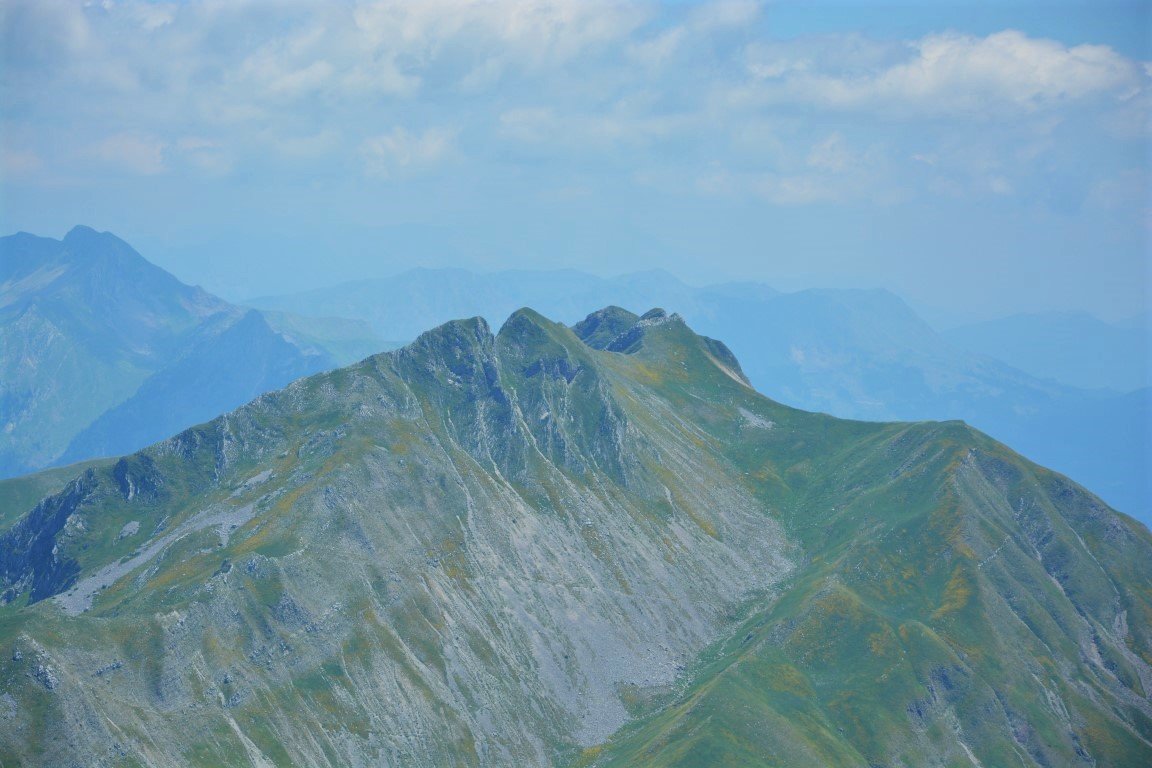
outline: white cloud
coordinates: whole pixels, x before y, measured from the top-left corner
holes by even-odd
[[[524,67],[552,66],[570,61],[589,50],[625,40],[648,19],[649,13],[636,3],[587,0],[430,0],[416,3],[405,0],[380,0],[358,4],[354,13],[355,25],[375,52],[401,54],[417,65],[451,57],[458,46],[482,54],[483,58],[496,56]]]
[[[814,146],[808,155],[807,161],[809,166],[818,169],[835,173],[842,173],[855,164],[856,159],[849,149],[843,134],[836,132]]]
[[[141,175],[153,175],[161,173],[166,170],[164,159],[165,144],[158,138],[129,133],[120,133],[106,138],[95,145],[92,149],[94,156],[117,172]]]
[[[131,3],[124,6],[125,12],[129,18],[135,21],[138,26],[149,33],[174,22],[178,8],[175,3],[148,2],[149,3]]]
[[[1112,176],[1102,178],[1093,183],[1088,192],[1086,202],[1094,206],[1115,209],[1124,209],[1137,206],[1147,209],[1152,198],[1152,180],[1149,168],[1127,169]]]
[[[1100,45],[1069,45],[1008,30],[985,36],[948,33],[901,41],[842,34],[790,40],[773,39],[772,17],[758,3],[741,0],[682,6],[606,0],[378,0],[343,3],[290,0],[83,3],[79,0],[0,0],[0,20],[14,42],[3,52],[0,81],[6,101],[1,148],[11,168],[97,182],[110,167],[124,173],[223,176],[237,167],[273,168],[305,178],[363,163],[369,173],[396,179],[421,173],[460,153],[456,135],[467,135],[471,171],[500,173],[503,163],[521,163],[525,179],[533,173],[525,159],[570,162],[598,184],[598,173],[636,180],[663,166],[683,189],[766,198],[776,202],[871,199],[868,189],[961,189],[967,195],[1027,197],[1047,168],[1067,162],[1092,141],[1147,142],[1152,95],[1150,67]],[[453,126],[415,130],[396,126]],[[730,178],[714,168],[736,169]]]
[[[684,43],[687,33],[683,27],[675,27],[650,38],[644,39],[631,43],[627,50],[630,57],[635,61],[649,68],[659,67],[669,62]]]
[[[995,194],[999,196],[1004,196],[1011,195],[1014,191],[1012,185],[1008,179],[1002,176],[995,176],[988,180],[989,189]]]
[[[755,21],[761,13],[762,3],[755,0],[721,0],[717,2],[705,3],[694,8],[690,18],[689,25],[697,30],[703,31],[730,28],[738,28],[745,27]]]
[[[361,144],[361,154],[369,174],[385,178],[389,178],[401,173],[421,170],[437,164],[451,154],[454,148],[454,133],[444,128],[430,128],[418,134],[410,133],[407,129],[397,126],[387,133],[371,137]]]
[[[636,109],[631,103],[618,103],[604,112],[561,114],[549,107],[513,108],[499,115],[499,135],[522,145],[539,145],[557,149],[597,150],[621,146],[640,146],[681,133],[695,121],[692,117],[678,114],[653,114],[643,109]]]
[[[877,147],[856,148],[838,130],[812,145],[804,135],[776,136],[777,150],[766,166],[758,168],[714,165],[695,179],[695,187],[700,193],[711,196],[740,197],[753,196],[779,206],[798,206],[822,203],[842,203],[863,200],[884,205],[905,198],[907,193],[892,183],[890,162]]]
[[[754,181],[753,186],[756,193],[771,202],[780,205],[804,205],[835,200],[840,197],[838,190],[825,179],[812,175],[796,175],[792,176],[771,174],[765,174]]]
[[[1018,31],[1008,30],[983,37],[950,33],[927,36],[907,45],[907,55],[899,62],[857,70],[831,71],[821,68],[812,57],[789,56],[789,51],[762,50],[747,64],[750,75],[765,86],[759,95],[772,101],[796,101],[836,109],[867,109],[888,111],[899,116],[965,114],[984,117],[1062,107],[1079,100],[1103,95],[1122,102],[1144,89],[1148,80],[1139,65],[1106,46],[1084,45],[1069,47],[1051,40],[1031,38]]]
[[[304,135],[280,136],[273,134],[269,139],[281,155],[294,158],[316,158],[328,155],[335,151],[341,146],[342,134],[337,130],[328,128],[315,133]]]
[[[807,171],[743,173],[720,169],[712,169],[696,180],[696,188],[703,194],[711,196],[742,197],[751,195],[778,206],[800,206],[820,203],[843,202],[857,197],[859,191],[853,183],[830,175]]]
[[[3,170],[4,176],[8,178],[19,177],[28,177],[43,167],[43,161],[35,151],[4,148],[0,155],[0,166]]]
[[[228,174],[233,169],[233,163],[227,152],[218,142],[198,136],[185,136],[179,138],[175,143],[175,152],[181,159],[199,172],[209,176],[222,176]]]
[[[534,108],[524,107],[508,110],[499,116],[500,133],[505,137],[523,143],[540,143],[555,138],[555,131],[560,123],[559,119],[551,109],[538,107]]]

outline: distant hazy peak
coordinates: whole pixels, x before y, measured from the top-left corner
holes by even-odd
[[[78,225],[69,230],[61,242],[63,247],[61,254],[65,259],[76,261],[88,261],[96,257],[112,257],[137,266],[147,265],[158,271],[163,271],[140,255],[131,245],[110,232],[99,232],[92,228],[84,225]]]
[[[685,283],[667,270],[657,268],[624,274],[610,279],[615,282],[624,283],[638,283],[659,284],[667,286],[685,287]]]
[[[104,237],[119,239],[107,231],[102,232],[98,231],[91,227],[82,224],[72,227],[64,237],[64,242],[82,240],[87,238]]]

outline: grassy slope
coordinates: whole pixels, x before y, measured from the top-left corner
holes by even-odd
[[[602,766],[965,765],[1074,765],[1091,755],[1101,767],[1144,764],[1152,755],[1147,662],[1152,661],[1152,582],[1148,531],[1060,477],[1030,463],[961,423],[868,426],[803,416],[809,427],[790,436],[785,424],[758,441],[729,439],[734,459],[763,483],[760,492],[811,556],[777,602],[750,606],[746,623],[702,656],[679,691],[648,703],[641,718],[608,743],[587,751],[577,764]]]
[[[766,537],[778,522],[805,555],[787,585],[729,615],[729,631],[695,661],[677,690],[630,688],[621,693],[639,719],[607,744],[584,751],[577,762],[607,765],[969,765],[967,749],[985,765],[1075,764],[1078,746],[1104,765],[1138,764],[1149,755],[1143,663],[1152,662],[1148,534],[1071,485],[958,423],[899,425],[852,423],[789,409],[761,397],[711,364],[708,347],[675,322],[649,330],[633,356],[588,350],[565,329],[528,314],[524,329],[498,338],[502,385],[517,393],[535,449],[523,451],[498,440],[471,446],[501,415],[482,415],[447,370],[413,354],[407,369],[391,356],[315,377],[236,416],[186,433],[180,440],[129,460],[126,469],[165,480],[154,498],[129,504],[105,489],[98,526],[70,544],[85,573],[131,553],[141,544],[116,535],[133,518],[171,530],[207,504],[259,503],[261,512],[220,546],[212,529],[186,536],[148,568],[108,586],[83,618],[68,618],[48,604],[0,609],[0,647],[30,637],[47,649],[64,647],[96,669],[111,656],[157,697],[150,705],[121,701],[137,717],[121,725],[126,742],[149,745],[148,728],[171,728],[183,715],[165,710],[175,680],[202,713],[203,731],[181,759],[207,765],[245,748],[210,703],[248,692],[229,717],[277,765],[295,760],[284,747],[304,731],[338,765],[341,745],[322,734],[340,731],[365,739],[379,713],[363,704],[382,659],[434,700],[428,670],[448,668],[442,631],[451,614],[430,591],[390,604],[389,556],[364,571],[366,586],[338,590],[357,623],[315,635],[305,625],[288,632],[273,615],[299,594],[289,565],[309,559],[334,580],[320,523],[353,529],[382,549],[389,538],[435,543],[425,556],[475,596],[483,575],[461,547],[450,475],[437,474],[447,450],[461,481],[497,494],[498,484],[471,456],[509,448],[491,457],[524,500],[546,515],[571,515],[568,485],[594,496],[626,497],[637,527],[688,514],[705,541],[734,535],[719,510],[689,498],[701,483],[678,476],[697,468],[711,485],[740,487],[760,500]],[[360,502],[339,490],[389,482],[369,458],[382,451],[432,495],[411,499],[406,528],[354,513]],[[4,663],[0,683],[20,696],[25,732],[16,735],[23,759],[46,761],[67,715],[55,699],[29,692],[20,667]],[[649,450],[623,455],[604,436],[604,413],[587,407],[566,413],[567,432],[548,425],[574,403],[565,375],[605,392]],[[240,625],[207,626],[188,664],[170,658],[175,616],[194,616],[217,601],[213,590],[226,589]],[[451,710],[441,710],[443,738],[458,765],[478,763],[476,734]],[[291,647],[319,644],[326,652],[246,666],[235,653],[267,653],[279,639]],[[424,414],[420,419],[357,420],[386,397]],[[205,672],[204,668],[264,675],[262,686]],[[576,745],[553,732],[545,738],[555,754],[574,754]],[[670,506],[640,489],[640,481],[662,485]],[[241,485],[263,468],[274,472],[264,486]],[[624,556],[592,537],[588,545],[610,559]],[[96,469],[106,489],[118,487],[112,467]],[[222,480],[220,456],[230,450],[233,457]],[[499,647],[478,652],[495,661]],[[692,463],[675,463],[682,447]]]

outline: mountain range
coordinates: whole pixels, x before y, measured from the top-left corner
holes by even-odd
[[[414,270],[387,280],[357,282],[290,296],[253,299],[249,310],[187,285],[149,262],[113,235],[78,226],[61,241],[21,234],[0,239],[0,477],[132,451],[217,415],[303,375],[361,359],[454,317],[480,315],[495,325],[525,304],[572,324],[594,306],[671,306],[703,332],[729,342],[756,387],[793,406],[848,418],[880,420],[962,419],[1094,490],[1114,506],[1152,523],[1152,435],[1147,425],[1152,389],[1121,390],[1139,382],[1147,360],[1147,327],[1136,318],[1126,324],[1107,324],[1085,315],[1020,316],[938,333],[896,296],[883,290],[810,290],[784,294],[758,283],[734,283],[694,288],[659,270],[607,279],[575,271],[517,271],[477,274],[461,270]]]
[[[60,241],[21,233],[0,239],[0,438],[0,477],[12,476],[59,463],[130,452],[238,406],[264,392],[280,387],[297,378],[358,359],[386,347],[362,324],[349,320],[303,321],[281,313],[264,313],[236,306],[183,282],[146,260],[116,236],[77,226]]]
[[[79,468],[71,480],[33,475],[0,484],[0,498],[28,499],[61,480],[67,484],[6,523],[0,535],[0,763],[25,765],[530,766],[1136,766],[1152,762],[1152,534],[1074,482],[1029,461],[962,422],[883,423],[845,420],[792,408],[756,393],[733,351],[659,309],[636,315],[610,306],[570,327],[518,309],[494,335],[482,318],[449,322],[400,349],[304,379],[137,453]]]
[[[948,329],[943,332],[944,337],[958,346],[1005,361],[1036,376],[1087,389],[1108,389],[1125,392],[1146,388],[1152,384],[1149,330],[1152,320],[1147,313],[1110,323],[1083,312],[1049,312],[1018,315]]]
[[[608,279],[573,271],[550,272],[516,271],[476,274],[463,270],[417,270],[384,280],[360,281],[292,295],[251,299],[251,305],[309,315],[332,315],[364,320],[383,338],[413,338],[418,331],[460,316],[479,315],[497,325],[519,306],[532,306],[547,315],[572,324],[594,306],[672,307],[702,332],[726,341],[738,356],[754,386],[791,405],[847,418],[883,420],[961,419],[1086,485],[1118,508],[1152,523],[1152,441],[1147,418],[1152,389],[1128,390],[1147,361],[1148,327],[1135,321],[1118,329],[1079,315],[1067,316],[1049,332],[1043,322],[1004,321],[1016,329],[1012,334],[974,328],[938,333],[893,293],[881,290],[808,290],[784,294],[758,283],[736,283],[694,288],[659,270]],[[1004,344],[980,343],[1001,335]],[[1093,370],[1061,379],[1059,373]],[[1018,356],[1028,371],[1014,365]],[[1101,360],[1119,358],[1105,366]]]

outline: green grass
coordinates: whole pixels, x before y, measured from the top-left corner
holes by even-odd
[[[624,595],[634,587],[612,555],[635,543],[674,558],[669,527],[679,525],[700,548],[742,545],[725,526],[728,498],[763,509],[763,528],[796,563],[786,582],[724,609],[720,636],[697,656],[675,685],[648,689],[633,681],[619,690],[634,720],[604,744],[580,751],[553,703],[527,695],[534,669],[517,670],[526,685],[507,687],[547,748],[578,766],[753,766],[968,765],[960,740],[987,766],[1018,765],[1020,753],[1057,766],[1075,761],[1073,734],[1102,765],[1142,764],[1152,723],[1123,700],[1146,695],[1133,656],[1152,661],[1152,545],[1147,534],[1070,485],[960,423],[873,424],[804,413],[759,396],[714,365],[714,349],[675,320],[649,328],[631,355],[592,350],[565,328],[528,312],[493,341],[471,323],[457,323],[407,351],[315,377],[184,435],[176,450],[148,449],[120,467],[156,481],[154,493],[124,499],[109,463],[95,466],[99,489],[59,547],[88,573],[135,550],[165,520],[169,531],[211,505],[257,504],[256,515],[221,546],[213,528],[190,535],[99,595],[92,613],[71,619],[49,604],[0,608],[0,659],[25,634],[82,670],[116,656],[144,682],[144,692],[108,686],[120,696],[141,695],[131,706],[109,699],[138,728],[178,728],[180,715],[161,700],[166,681],[200,709],[195,740],[180,742],[189,765],[226,764],[244,753],[225,714],[276,764],[292,765],[303,747],[314,761],[340,762],[335,734],[364,743],[373,732],[371,681],[386,670],[409,700],[439,713],[430,734],[443,764],[474,765],[480,735],[517,744],[523,733],[477,734],[468,730],[475,689],[453,687],[460,669],[445,644],[454,637],[490,670],[510,656],[503,613],[464,627],[439,596],[446,589],[465,601],[501,600],[471,549],[466,518],[476,505],[514,501],[548,524],[579,525],[572,499],[603,504],[623,516],[617,536],[649,537],[630,543],[588,526],[574,536]],[[1,681],[20,697],[21,721],[50,729],[60,714],[22,671],[0,661]],[[0,750],[33,761],[44,743],[17,744],[0,736]],[[1080,643],[1094,631],[1104,670],[1085,660]],[[215,623],[184,636],[171,622],[210,616]],[[0,499],[34,495],[26,481],[0,487]],[[129,520],[141,522],[140,540],[117,538]],[[244,695],[224,714],[214,696]],[[241,484],[265,468],[274,474],[256,487]],[[1123,610],[1129,635],[1115,635]]]

